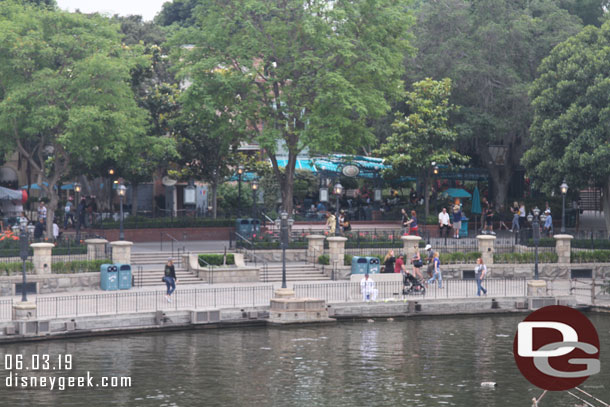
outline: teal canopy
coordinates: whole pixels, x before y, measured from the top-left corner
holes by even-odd
[[[479,192],[478,187],[475,187],[473,194],[472,204],[471,213],[476,214],[481,214],[482,212],[480,197],[480,193]]]
[[[471,198],[472,196],[470,193],[463,189],[459,188],[450,188],[445,191],[448,195],[449,197],[456,198]]]

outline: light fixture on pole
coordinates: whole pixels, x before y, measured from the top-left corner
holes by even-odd
[[[288,242],[287,243],[288,237],[288,214],[285,210],[280,213],[280,233],[282,253],[282,284],[281,288],[287,288],[286,279],[286,249]]]
[[[252,194],[253,204],[252,217],[255,218],[257,217],[257,194],[259,185],[257,180],[253,179],[251,183]]]
[[[81,207],[79,197],[80,197],[81,187],[80,183],[76,182],[74,184],[74,189],[76,197],[76,204],[77,208],[76,213],[77,217],[76,224],[76,238],[77,242],[80,242],[80,237],[81,217],[84,215],[80,212],[82,212],[83,208]]]
[[[125,240],[124,237],[123,216],[124,216],[123,207],[123,201],[126,194],[126,188],[123,184],[119,184],[117,188],[117,192],[119,196],[120,200],[120,229],[119,240]]]
[[[334,187],[333,190],[334,195],[335,193],[336,199],[336,214],[335,212],[336,219],[336,223],[335,236],[340,236],[339,212],[340,208],[340,204],[339,200],[343,192],[343,186],[339,183],[341,182],[337,182]]]
[[[27,302],[26,277],[26,263],[29,253],[28,254],[29,242],[29,238],[27,230],[24,223],[22,224],[19,236],[20,244],[20,257],[22,261],[22,302]]]
[[[237,216],[239,217],[241,214],[241,188],[242,176],[245,170],[244,166],[240,164],[238,167],[237,171],[238,177],[238,211]]]
[[[568,185],[564,179],[560,187],[561,192],[562,196],[562,218],[561,229],[561,233],[565,233],[565,201],[568,190]]]

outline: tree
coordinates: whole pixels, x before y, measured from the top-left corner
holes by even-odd
[[[128,159],[126,146],[133,144],[134,138],[143,134],[146,126],[146,112],[137,107],[130,85],[130,69],[146,61],[136,56],[126,47],[122,46],[117,26],[97,15],[89,16],[33,7],[16,3],[4,3],[0,11],[0,52],[3,62],[0,67],[0,139],[18,150],[31,166],[36,180],[50,199],[46,230],[51,235],[54,212],[57,207],[59,182],[68,174],[73,166],[87,167],[105,159]]]
[[[512,0],[482,0],[478,1],[456,0],[441,0],[432,2],[423,2],[417,13],[417,23],[414,27],[415,44],[419,51],[416,57],[407,61],[410,78],[415,81],[425,77],[439,78],[450,77],[453,85],[451,102],[461,107],[451,118],[460,137],[460,151],[472,157],[472,164],[487,167],[493,182],[493,194],[490,198],[498,205],[506,202],[510,182],[520,165],[520,160],[529,143],[528,131],[531,121],[532,111],[527,93],[529,84],[535,79],[538,65],[555,45],[582,29],[579,18],[560,8],[555,0],[516,1]],[[496,165],[489,150],[488,145],[503,145],[509,149],[503,165]]]
[[[244,91],[225,95],[225,109],[243,120],[243,128],[261,147],[269,158],[281,188],[283,209],[291,214],[296,156],[307,147],[310,154],[334,151],[351,152],[375,139],[367,120],[381,116],[389,110],[389,101],[401,95],[402,60],[409,49],[406,31],[411,19],[404,0],[362,0],[329,2],[321,0],[298,1],[294,0],[249,0],[242,2],[227,2],[219,0],[204,0],[194,11],[195,25],[178,33],[172,40],[183,80],[198,81],[196,73],[223,70],[235,85],[225,87],[231,92],[238,87]],[[282,171],[278,165],[275,152],[280,144],[288,153],[287,167]],[[197,94],[202,106],[210,95]],[[185,43],[193,46],[180,47]]]
[[[532,147],[525,154],[523,162],[535,186],[549,193],[557,190],[564,177],[574,189],[587,187],[591,184],[603,188],[603,209],[605,217],[606,229],[610,231],[610,126],[610,49],[608,45],[610,38],[610,20],[598,28],[589,26],[575,36],[558,45],[540,65],[540,76],[531,87],[531,96],[534,109],[534,118],[531,128]]]
[[[437,81],[428,78],[413,84],[413,91],[407,93],[406,101],[410,114],[397,113],[396,118],[392,126],[394,132],[377,151],[392,167],[392,174],[411,174],[420,176],[424,181],[425,216],[429,215],[429,181],[433,173],[433,165],[449,165],[464,162],[469,158],[455,152],[455,145],[457,138],[457,134],[448,124],[449,115],[455,108],[449,101],[451,90],[451,79]]]

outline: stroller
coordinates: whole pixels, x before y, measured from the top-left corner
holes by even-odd
[[[403,285],[404,283],[403,291],[403,295],[424,295],[426,290],[425,286],[415,277],[409,273],[405,273],[403,276]]]

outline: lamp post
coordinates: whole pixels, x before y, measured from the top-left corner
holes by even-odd
[[[565,178],[560,186],[560,188],[562,196],[562,218],[561,229],[561,233],[565,233],[565,201],[568,190],[568,186],[565,180]]]
[[[540,226],[539,221],[545,221],[546,217],[544,214],[540,216],[540,210],[537,206],[533,210],[533,217],[531,213],[527,216],[527,220],[532,224],[533,232],[533,238],[535,245],[535,260],[534,279],[537,280],[539,279],[538,264],[538,246],[540,238]]]
[[[120,202],[120,229],[119,240],[125,240],[124,236],[123,219],[124,215],[123,210],[123,201],[126,194],[126,188],[123,184],[119,184],[117,188],[117,192],[119,196]]]
[[[26,261],[28,257],[29,236],[24,223],[22,223],[20,232],[19,236],[20,242],[20,257],[22,260],[22,297],[21,302],[27,302],[26,283]]]
[[[244,166],[240,164],[238,167],[237,171],[238,175],[238,212],[237,216],[239,217],[241,214],[241,186],[242,176],[244,172]]]
[[[287,288],[286,279],[286,249],[288,237],[288,214],[286,211],[282,211],[280,215],[280,234],[282,253],[282,284],[281,288]]]
[[[259,185],[257,180],[252,180],[251,185],[252,192],[253,206],[252,213],[252,217],[255,218],[257,217],[257,194]]]
[[[77,216],[76,225],[76,238],[77,242],[80,242],[80,236],[81,218],[82,214],[81,213],[82,209],[80,205],[80,199],[81,185],[77,182],[74,183],[74,187],[76,198],[76,202],[77,208],[76,212]]]
[[[333,189],[333,193],[335,194],[336,198],[336,225],[335,236],[340,236],[339,211],[340,207],[339,209],[340,204],[339,199],[342,194],[343,190],[343,186],[338,181],[335,185]]]

